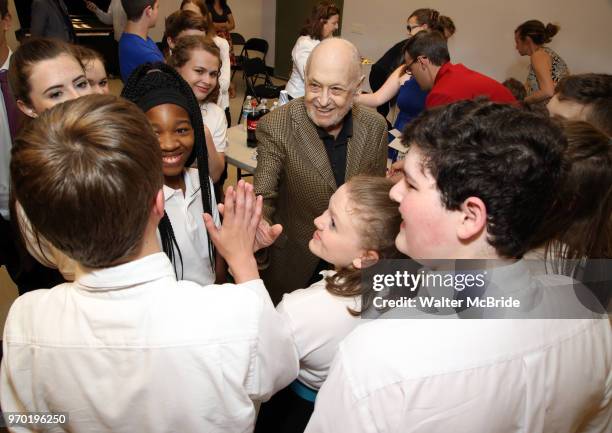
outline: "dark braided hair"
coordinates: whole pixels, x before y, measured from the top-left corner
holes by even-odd
[[[205,139],[204,126],[199,105],[191,88],[174,68],[164,63],[159,62],[144,64],[135,69],[127,80],[121,95],[143,108],[140,103],[154,92],[164,92],[164,89],[171,91],[178,91],[186,100],[186,107],[194,132],[194,144],[192,152],[184,165],[189,166],[196,160],[198,170],[203,208],[206,213],[213,215],[212,193],[210,186],[208,166],[208,154]],[[158,226],[162,242],[163,251],[167,254],[173,264],[176,263],[174,249],[178,253],[182,268],[182,256],[174,235],[170,220],[165,212]],[[208,250],[211,267],[214,271],[214,247],[209,236],[208,238]],[[142,111],[147,111],[150,107]]]

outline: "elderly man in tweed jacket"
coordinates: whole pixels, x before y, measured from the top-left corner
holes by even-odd
[[[360,70],[360,58],[354,45],[343,39],[333,38],[321,42],[312,52],[306,67],[306,92],[304,97],[296,99],[261,119],[257,129],[258,151],[258,163],[254,178],[255,191],[264,197],[264,218],[272,224],[282,224],[283,232],[273,245],[264,252],[265,260],[262,277],[274,302],[278,303],[284,293],[306,286],[320,267],[320,259],[309,252],[308,243],[315,229],[313,220],[327,209],[329,199],[336,189],[356,174],[385,175],[387,155],[387,133],[385,120],[376,111],[352,103],[363,79]]]

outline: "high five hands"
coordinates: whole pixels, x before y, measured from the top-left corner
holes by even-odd
[[[276,224],[272,226],[264,219],[262,218],[258,224],[255,236],[255,241],[253,245],[253,252],[256,252],[273,244],[282,232],[283,228],[281,224]],[[223,217],[224,214],[224,204],[218,204],[218,208],[219,212]]]
[[[255,197],[252,185],[241,180],[236,187],[229,187],[225,195],[225,205],[219,205],[219,210],[223,217],[222,227],[216,227],[210,214],[203,214],[204,222],[212,241],[217,249],[227,262],[237,283],[259,278],[256,262],[253,253],[259,249],[271,245],[281,233],[282,228],[279,224],[272,226],[262,219],[263,200],[262,196]]]

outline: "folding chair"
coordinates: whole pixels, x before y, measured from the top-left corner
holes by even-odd
[[[236,47],[242,47],[239,54],[235,56],[235,65],[232,65],[231,69],[232,71],[231,80],[233,80],[234,75],[237,70],[242,70],[242,65],[244,58],[243,56],[244,52],[245,39],[242,35],[238,33],[232,32],[230,35],[234,51]]]
[[[255,57],[254,54],[259,54],[265,65],[267,51],[268,53],[269,45],[266,40],[259,38],[251,38],[245,42],[242,50],[239,56],[236,57],[236,63],[242,67],[236,69],[240,69],[244,70],[244,62],[248,59]],[[232,79],[235,72],[235,69],[232,75]]]
[[[263,98],[269,99],[278,98],[283,87],[274,85],[268,73],[268,71],[263,59],[258,57],[246,59],[243,65],[243,70],[245,81],[245,94],[242,105],[244,108],[244,102],[249,95],[258,100],[258,101]],[[263,80],[263,83],[257,84],[257,80]],[[240,118],[242,118],[243,110],[241,107]]]

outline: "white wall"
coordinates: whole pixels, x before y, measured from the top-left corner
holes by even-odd
[[[239,33],[247,39],[254,37],[262,38],[269,42],[269,50],[266,58],[266,62],[269,66],[273,66],[275,54],[275,29],[276,7],[276,0],[228,0],[228,5],[232,10],[234,19],[236,23],[236,27],[234,31]]]
[[[550,22],[561,24],[561,29],[550,45],[565,59],[573,73],[590,72],[612,72],[612,0],[442,0],[429,0],[423,3],[398,0],[386,0],[375,7],[370,0],[344,0],[344,7],[342,36],[356,44],[363,55],[375,61],[392,45],[406,37],[406,19],[411,12],[420,7],[431,7],[452,18],[457,28],[457,33],[449,42],[449,48],[453,62],[458,62],[500,80],[513,76],[523,81],[527,74],[528,58],[519,56],[514,47],[514,29],[521,23],[529,19],[539,19],[545,23]]]

